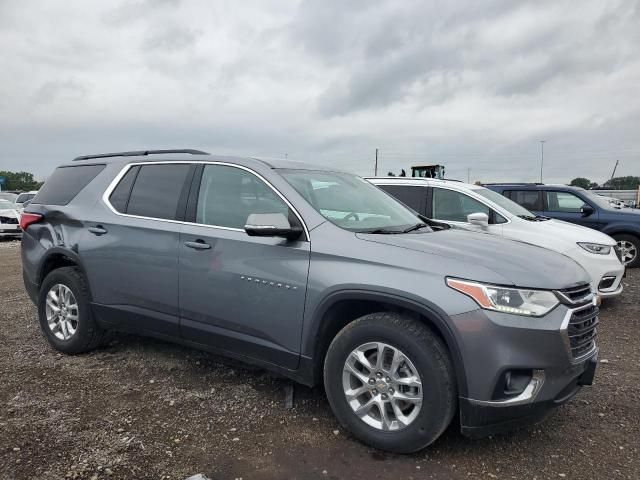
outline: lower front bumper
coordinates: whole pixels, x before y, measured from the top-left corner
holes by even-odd
[[[583,386],[592,384],[597,364],[597,354],[594,354],[591,358],[584,362],[582,371],[576,376],[569,379],[566,384],[553,399],[537,401],[535,396],[531,397],[528,402],[520,402],[514,405],[506,403],[479,401],[467,398],[460,397],[460,410],[461,432],[466,436],[473,438],[481,438],[493,434],[535,424],[541,421],[551,413],[554,408],[570,400]]]

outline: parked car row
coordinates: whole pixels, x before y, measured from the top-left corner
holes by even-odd
[[[461,228],[471,229],[544,247],[566,255],[578,262],[590,275],[593,289],[603,297],[614,297],[622,292],[622,279],[624,272],[621,250],[617,247],[614,239],[598,231],[535,214],[520,205],[489,189],[456,181],[417,178],[386,177],[369,180],[417,212],[430,218]]]
[[[458,190],[430,183],[406,193],[420,198],[413,210],[361,177],[294,162],[208,155],[198,151],[146,151],[84,156],[57,168],[21,216],[24,287],[38,308],[39,326],[52,347],[72,355],[99,347],[109,329],[137,332],[224,354],[257,364],[308,385],[323,384],[334,415],[356,437],[377,448],[397,452],[413,452],[433,443],[456,417],[464,434],[478,437],[540,420],[553,408],[569,400],[581,387],[592,383],[597,363],[598,296],[592,289],[592,276],[567,254],[573,231],[581,243],[571,255],[615,260],[612,243],[604,236],[537,218],[494,195],[471,192],[460,198]],[[532,233],[535,224],[557,238],[563,253],[509,238],[543,237]],[[615,281],[601,290],[619,289],[620,263],[609,270]],[[483,233],[501,226],[501,232]]]
[[[610,202],[593,191],[564,185],[518,184],[488,184],[487,187],[526,207],[534,213],[588,227],[602,232],[616,239],[621,253],[623,262],[630,267],[640,267],[640,210],[636,209],[623,208]]]

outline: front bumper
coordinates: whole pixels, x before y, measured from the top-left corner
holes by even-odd
[[[19,225],[13,224],[4,224],[0,223],[0,237],[7,236],[18,236],[22,235],[22,231]]]
[[[551,399],[536,401],[536,397],[530,397],[528,401],[516,402],[515,404],[495,402],[484,402],[466,398],[460,398],[460,408],[461,430],[464,435],[473,438],[480,438],[490,435],[536,424],[545,419],[555,408],[571,399],[583,386],[592,384],[597,364],[597,350],[589,359],[581,363],[574,373],[574,377],[566,379],[566,385]]]
[[[614,297],[622,293],[623,287],[621,282],[625,272],[625,268],[616,255],[613,249],[608,255],[600,255],[589,253],[580,247],[576,247],[565,253],[565,254],[583,266],[590,276],[593,289],[603,298],[607,298]],[[601,287],[604,278],[614,278],[606,287]]]
[[[459,398],[461,426],[463,434],[474,437],[479,437],[540,421],[555,407],[565,402],[575,395],[581,387],[592,383],[596,366],[598,349],[594,344],[579,351],[572,347],[569,332],[571,318],[581,318],[588,311],[594,318],[598,310],[593,303],[576,307],[571,307],[561,304],[543,318],[533,318],[483,310],[477,310],[451,317],[457,331],[465,369],[467,392]],[[517,372],[529,382],[510,392],[504,386],[506,377]]]

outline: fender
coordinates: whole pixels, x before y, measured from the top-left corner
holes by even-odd
[[[427,318],[431,324],[443,338],[450,352],[458,386],[458,395],[465,396],[467,391],[466,376],[462,357],[456,337],[448,322],[446,313],[436,305],[423,299],[418,300],[412,299],[397,293],[392,293],[366,289],[348,288],[329,293],[319,303],[311,317],[309,327],[305,329],[302,352],[310,352],[312,358],[316,357],[316,341],[322,326],[322,320],[327,311],[338,302],[346,300],[358,300],[375,301],[394,305],[417,313]]]
[[[42,259],[39,265],[38,265],[36,282],[39,287],[43,280],[44,267],[51,258],[55,256],[63,256],[68,258],[75,263],[85,276],[87,278],[86,272],[83,266],[82,262],[78,253],[68,248],[60,246],[55,246],[48,249]]]
[[[640,222],[638,225],[632,224],[629,222],[613,222],[607,225],[603,228],[602,232],[608,235],[623,234],[630,234],[640,238]]]

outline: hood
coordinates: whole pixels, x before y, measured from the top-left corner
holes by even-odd
[[[513,219],[511,225],[505,226],[503,232],[505,236],[560,252],[567,252],[577,247],[578,242],[594,243],[611,246],[615,245],[616,241],[608,235],[593,229],[563,221],[554,219],[537,222],[532,222],[521,219]]]
[[[562,289],[590,282],[590,277],[580,265],[568,257],[548,249],[487,234],[454,229],[429,233],[380,235],[359,233],[355,235],[362,240],[380,243],[410,250],[452,259],[465,265],[465,278],[473,280],[486,281],[482,276],[482,269],[490,270],[515,286],[542,289]]]
[[[12,218],[19,218],[19,214],[17,210],[13,209],[0,209],[0,216],[2,216]]]

